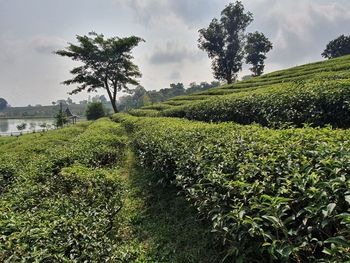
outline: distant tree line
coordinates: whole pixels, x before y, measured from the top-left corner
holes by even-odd
[[[185,88],[183,83],[174,83],[170,84],[170,88],[166,88],[158,90],[159,91],[153,90],[148,91],[141,86],[136,87],[131,94],[120,97],[117,104],[120,111],[126,111],[134,108],[138,108],[152,104],[162,102],[176,96],[187,95],[206,90],[220,85],[220,82],[216,81],[212,81],[211,83],[203,82],[199,84],[194,82],[190,83],[189,87]]]
[[[0,110],[4,110],[5,109],[9,106],[7,101],[3,98],[0,98]]]

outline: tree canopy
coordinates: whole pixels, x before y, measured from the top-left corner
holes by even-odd
[[[131,53],[132,49],[137,46],[140,42],[145,40],[135,36],[121,38],[117,37],[105,38],[103,34],[98,34],[94,32],[90,32],[87,36],[77,36],[78,45],[71,44],[63,50],[56,51],[56,54],[71,58],[72,60],[82,62],[83,65],[73,68],[70,72],[74,77],[62,83],[66,85],[78,84],[78,86],[71,91],[70,94],[75,94],[84,90],[91,92],[101,88],[106,90],[112,105],[115,112],[118,112],[116,101],[117,92],[130,90],[129,85],[139,85],[137,78],[141,77],[141,73],[137,65],[132,62],[133,57]]]
[[[263,73],[265,65],[264,66],[264,61],[266,58],[266,54],[273,48],[272,44],[266,36],[262,33],[256,31],[256,32],[247,34],[247,37],[245,49],[246,55],[246,63],[251,64],[253,68],[250,68],[253,73],[254,76],[259,76]]]
[[[219,80],[226,80],[228,84],[232,83],[236,77],[237,72],[241,70],[242,66],[242,62],[244,55],[244,49],[245,31],[249,24],[253,21],[253,15],[249,12],[245,12],[243,4],[238,1],[235,3],[231,3],[222,11],[220,20],[214,18],[211,22],[208,28],[199,29],[200,36],[198,40],[199,44],[199,48],[207,52],[210,59],[212,59],[212,70],[213,68],[215,78]]]
[[[198,92],[206,90],[210,88],[216,87],[220,85],[220,82],[214,81],[210,83],[204,82],[197,84],[194,82],[189,85],[189,87],[185,88],[183,83],[174,83],[170,84],[170,88],[165,88],[158,90],[146,90],[141,86],[136,87],[130,95],[126,95],[122,96],[118,99],[118,107],[120,111],[126,111],[135,108],[139,108],[150,104],[162,102],[176,96],[183,95],[189,95]]]
[[[350,54],[350,36],[349,36],[342,35],[337,38],[331,41],[327,44],[326,48],[322,54],[322,56],[329,59],[338,57]]]
[[[102,102],[98,101],[94,102],[89,103],[86,110],[86,114],[87,120],[95,120],[102,117],[106,116],[106,110],[104,107]]]

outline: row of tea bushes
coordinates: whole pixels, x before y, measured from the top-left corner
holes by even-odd
[[[212,99],[183,106],[175,107],[161,111],[160,115],[172,117],[184,117],[188,119],[212,122],[233,121],[242,124],[258,123],[264,126],[273,127],[278,127],[290,124],[299,127],[306,123],[315,126],[324,126],[328,124],[332,125],[333,127],[346,128],[350,127],[350,81],[341,79],[340,80],[320,81],[308,81],[275,85],[268,88],[247,92],[223,96],[218,96]]]
[[[212,222],[212,230],[217,232],[229,247],[227,257],[239,262],[344,262],[350,259],[350,149],[350,130],[339,130],[312,128],[274,130],[255,125],[241,125],[229,123],[211,124],[171,118],[139,118],[121,114],[115,114],[112,119],[122,123],[128,131],[132,133],[134,146],[141,164],[145,167],[154,170],[159,176],[159,182],[176,184],[201,214]]]
[[[12,143],[8,143],[0,147],[0,170],[1,182],[0,205],[0,262],[90,262],[113,261],[113,250],[118,244],[118,211],[122,208],[123,186],[118,177],[118,171],[115,167],[121,164],[125,157],[125,148],[127,144],[127,139],[121,126],[107,119],[102,119],[93,123],[86,122],[62,129],[41,134],[34,134],[22,136]]]
[[[157,116],[184,117],[188,119],[219,122],[226,121],[233,121],[243,124],[258,123],[270,127],[284,126],[290,124],[300,127],[305,123],[315,126],[323,126],[329,123],[335,127],[349,127],[349,117],[350,61],[350,55],[339,58],[300,66],[271,73],[232,84],[210,89],[203,92],[186,96],[181,96],[173,98],[160,104],[154,104],[129,113],[132,115],[153,117]]]

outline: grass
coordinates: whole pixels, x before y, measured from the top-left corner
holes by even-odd
[[[214,244],[214,237],[206,223],[197,217],[195,209],[190,207],[184,197],[177,195],[177,189],[170,187],[163,188],[152,179],[155,175],[138,167],[131,149],[126,148],[128,139],[125,131],[121,126],[106,119],[102,119],[95,122],[85,122],[62,129],[39,134],[31,134],[18,137],[0,138],[0,262],[35,261],[51,262],[84,261],[95,262],[99,261],[118,262],[217,262],[223,257],[221,243]]]
[[[213,124],[172,118],[141,118],[123,114],[117,114],[112,117],[123,124],[130,133],[140,164],[146,169],[151,169],[158,180],[167,186],[165,193],[173,193],[169,190],[170,184],[178,187],[177,191],[185,195],[187,199],[210,224],[211,229],[218,234],[229,248],[225,250],[227,255],[242,262],[343,262],[350,259],[349,246],[350,229],[349,220],[349,181],[347,177],[350,159],[349,130],[339,129],[306,127],[302,128],[269,129],[256,125],[240,125],[232,123]]]
[[[178,190],[171,186],[162,186],[156,183],[157,176],[153,173],[140,168],[135,161],[133,152],[129,152],[128,160],[122,174],[123,181],[127,189],[129,189],[124,201],[124,206],[121,213],[123,223],[120,232],[122,233],[120,246],[117,253],[118,257],[121,262],[172,262],[177,263],[186,262],[190,263],[201,262],[220,262],[224,255],[223,247],[220,242],[215,242],[215,236],[209,232],[208,224],[204,221],[198,218],[195,209],[190,206],[183,196],[178,195]]]

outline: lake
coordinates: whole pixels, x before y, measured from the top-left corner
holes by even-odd
[[[34,118],[32,119],[0,119],[0,136],[3,135],[19,134],[19,130],[17,128],[18,125],[23,125],[21,124],[25,123],[24,128],[21,132],[26,133],[28,132],[39,131],[43,130],[43,127],[40,127],[41,125],[46,124],[48,129],[52,129],[54,127],[53,124],[55,120],[52,118]]]

